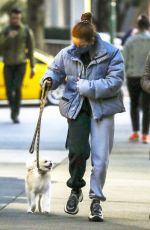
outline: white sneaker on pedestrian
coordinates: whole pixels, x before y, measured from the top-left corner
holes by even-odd
[[[103,219],[102,209],[100,204],[100,200],[95,198],[92,200],[92,202],[90,208],[89,221],[99,222],[103,222],[104,218]]]

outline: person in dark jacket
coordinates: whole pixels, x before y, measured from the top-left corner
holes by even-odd
[[[89,196],[92,201],[91,202],[89,218],[90,221],[103,221],[103,216],[100,202],[105,201],[106,198],[103,192],[103,187],[105,183],[106,176],[109,159],[109,155],[112,149],[114,136],[114,114],[124,112],[124,108],[122,100],[122,96],[120,90],[123,83],[124,75],[124,66],[123,59],[119,50],[108,43],[103,41],[100,37],[91,21],[92,17],[91,13],[86,13],[81,16],[81,21],[76,24],[72,30],[72,40],[73,44],[61,50],[54,59],[53,63],[49,66],[47,71],[41,81],[41,85],[46,84],[45,82],[51,82],[52,86],[51,89],[56,89],[66,78],[66,85],[63,96],[59,104],[60,112],[68,121],[68,131],[67,146],[69,150],[69,169],[70,177],[67,182],[67,186],[71,189],[71,193],[65,206],[65,212],[74,215],[78,213],[79,209],[79,204],[83,199],[82,187],[84,187],[86,183],[84,179],[83,179],[86,168],[86,161],[89,157],[91,151],[92,167]],[[91,135],[91,145],[89,142],[89,135]]]
[[[9,25],[8,25],[4,28],[0,34],[0,48],[4,61],[4,79],[6,88],[6,92],[9,104],[11,111],[11,119],[12,119],[14,123],[19,123],[18,115],[19,115],[21,95],[21,88],[26,67],[26,61],[27,57],[28,57],[30,61],[31,71],[31,78],[33,77],[34,73],[34,60],[33,56],[34,48],[34,41],[33,34],[30,28],[26,25],[22,24],[22,13],[20,9],[18,8],[13,8],[10,13],[10,20]]]

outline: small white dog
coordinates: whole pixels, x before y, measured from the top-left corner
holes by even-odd
[[[51,188],[51,184],[50,171],[52,167],[52,165],[51,161],[45,160],[40,160],[39,165],[40,169],[38,171],[37,165],[37,161],[35,160],[27,164],[27,173],[25,181],[25,185],[28,202],[28,208],[27,212],[29,213],[33,213],[37,208],[39,211],[40,212],[49,213],[50,211],[50,206]]]

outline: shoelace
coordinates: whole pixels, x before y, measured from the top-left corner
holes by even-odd
[[[98,203],[94,203],[92,209],[93,207],[93,212],[96,213],[101,214],[102,209],[101,208],[100,204]]]
[[[76,194],[71,194],[71,195],[68,201],[69,205],[73,206],[77,201],[77,197]]]

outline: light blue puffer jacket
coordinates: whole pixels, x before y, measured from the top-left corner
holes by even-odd
[[[124,77],[124,65],[122,56],[119,50],[108,43],[104,41],[100,38],[99,33],[96,36],[96,44],[91,48],[90,53],[91,61],[85,71],[82,61],[79,58],[78,54],[74,45],[70,45],[70,46],[63,49],[57,54],[52,64],[48,68],[41,81],[41,84],[47,77],[51,77],[53,81],[52,89],[56,89],[64,80],[66,77],[66,85],[63,96],[60,102],[59,106],[61,114],[67,118],[74,119],[76,118],[82,106],[83,101],[85,96],[88,98],[91,106],[93,118],[96,119],[100,119],[104,117],[125,111],[122,99],[122,95],[120,90],[123,83]],[[77,85],[77,78],[80,77],[80,79]]]

